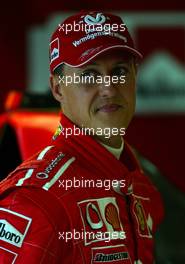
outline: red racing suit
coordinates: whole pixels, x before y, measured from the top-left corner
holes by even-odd
[[[0,263],[31,264],[89,264],[112,263],[117,264],[138,263],[149,264],[154,262],[153,250],[154,244],[153,235],[163,216],[163,209],[159,193],[141,169],[127,142],[119,161],[107,150],[92,137],[84,134],[82,130],[78,133],[66,136],[66,131],[74,131],[75,125],[63,115],[61,119],[61,126],[50,145],[23,163],[4,180],[0,183]]]

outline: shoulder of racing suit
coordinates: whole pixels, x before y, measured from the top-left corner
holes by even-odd
[[[70,221],[68,213],[65,208],[65,205],[55,194],[53,187],[58,185],[57,180],[66,170],[74,159],[66,155],[60,151],[54,146],[48,146],[28,160],[24,162],[18,167],[4,180],[0,184],[0,262],[9,260],[10,257],[16,256],[18,263],[24,263],[24,259],[29,258],[29,263],[40,263],[42,259],[42,263],[58,263],[62,259],[61,244],[63,241],[59,239],[59,232],[62,230],[68,230]],[[66,219],[66,221],[61,221],[61,219]]]
[[[65,215],[65,205],[59,197],[65,194],[65,189],[60,187],[58,181],[60,177],[68,179],[71,177],[71,171],[68,169],[75,160],[75,157],[72,157],[68,154],[64,154],[56,145],[52,145],[46,147],[41,151],[36,154],[29,159],[25,161],[19,166],[3,180],[0,184],[0,200],[8,199],[8,196],[16,192],[18,196],[20,195],[30,199],[34,203],[46,212],[51,220],[51,215],[56,215],[60,209]],[[57,217],[53,217],[53,219],[57,219]]]
[[[46,191],[52,191],[54,187],[58,186],[58,181],[60,177],[66,175],[67,170],[70,166],[75,160],[75,157],[72,157],[67,154],[63,153],[57,146],[53,145],[46,147],[41,151],[36,154],[29,159],[25,161],[6,177],[0,184],[0,191],[1,193],[8,189],[13,188],[24,186],[25,187],[36,187],[41,188]]]

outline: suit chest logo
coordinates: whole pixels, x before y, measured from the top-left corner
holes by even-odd
[[[102,240],[109,241],[115,239],[125,239],[125,233],[121,222],[120,219],[119,209],[115,198],[113,197],[107,197],[105,198],[86,200],[79,202],[78,204],[80,211],[81,217],[83,224],[85,234],[86,233],[92,233],[95,235],[91,237],[86,235],[84,241],[85,239],[85,245],[87,245],[97,241]]]

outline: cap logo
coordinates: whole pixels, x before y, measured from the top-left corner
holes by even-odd
[[[96,24],[101,24],[105,22],[106,21],[106,17],[101,13],[97,13],[96,16],[97,17],[94,17],[90,15],[86,15],[84,18],[85,23],[93,25]]]
[[[56,59],[59,57],[59,39],[57,38],[53,40],[50,44],[50,61],[51,63]]]

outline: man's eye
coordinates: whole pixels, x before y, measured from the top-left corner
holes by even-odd
[[[89,76],[97,77],[98,76],[98,72],[94,70],[88,70],[84,71],[81,75],[81,77],[89,77],[87,76],[91,77]]]
[[[88,70],[84,71],[81,75],[81,82],[85,85],[92,85],[96,84],[96,81],[98,77],[100,74],[95,70]]]
[[[112,76],[122,76],[127,74],[128,73],[128,69],[125,67],[116,67],[112,72]]]

